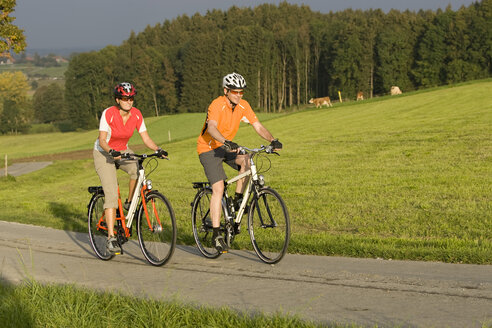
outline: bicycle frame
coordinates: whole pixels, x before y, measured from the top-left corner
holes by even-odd
[[[253,186],[254,182],[258,181],[258,177],[257,172],[256,165],[254,161],[254,157],[257,153],[252,153],[249,159],[250,163],[250,169],[226,181],[226,187],[231,184],[245,177],[249,177],[246,188],[245,188],[242,201],[234,219],[234,222],[238,225],[241,223],[242,217],[246,208],[247,203],[251,194],[253,190]],[[246,148],[248,150],[252,150],[247,148]]]
[[[132,197],[131,204],[126,217],[125,216],[123,210],[123,206],[120,195],[120,190],[118,185],[118,208],[120,216],[115,219],[121,221],[124,232],[126,238],[130,238],[130,231],[129,227],[131,227],[134,219],[137,212],[137,208],[140,198],[146,217],[146,219],[150,229],[153,231],[154,229],[151,224],[149,219],[147,203],[145,200],[145,196],[149,190],[147,186],[147,180],[145,176],[145,171],[141,163],[139,161],[138,179],[137,177],[136,188]],[[98,226],[100,229],[107,230],[107,228],[101,224],[106,221],[105,220],[104,216],[100,218]],[[159,224],[161,225],[157,212],[153,204],[153,210]]]
[[[241,224],[243,215],[247,213],[247,229],[254,251],[263,262],[270,264],[278,263],[286,253],[290,237],[290,229],[289,216],[285,203],[278,192],[266,185],[262,172],[267,172],[271,167],[264,167],[264,163],[256,156],[263,153],[280,155],[270,146],[263,146],[252,149],[243,146],[239,148],[245,151],[241,154],[248,154],[249,168],[244,172],[224,181],[224,191],[221,198],[221,210],[223,218],[220,223],[220,233],[228,247],[232,247],[235,237],[241,233]],[[193,182],[193,188],[198,190],[194,199],[190,204],[192,208],[191,214],[193,231],[193,235],[199,251],[207,258],[214,259],[220,256],[223,252],[218,248],[214,239],[212,219],[210,215],[210,205],[213,194],[212,187],[209,182]],[[241,179],[248,179],[243,186],[243,197],[240,204],[234,203],[233,198],[229,196],[229,185],[236,183]]]

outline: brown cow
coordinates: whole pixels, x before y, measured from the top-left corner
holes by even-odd
[[[357,94],[357,98],[356,99],[357,101],[362,100],[364,100],[363,92],[361,91],[360,90]]]
[[[392,86],[390,91],[391,95],[398,95],[402,94],[402,92],[398,86]]]
[[[316,98],[311,98],[309,101],[309,103],[313,104],[313,102],[316,106],[316,108],[321,107],[324,105],[327,105],[328,107],[333,106],[331,102],[330,97],[326,96],[328,97]]]

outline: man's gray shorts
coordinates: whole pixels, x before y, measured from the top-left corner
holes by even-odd
[[[241,168],[235,162],[237,156],[237,152],[227,152],[223,146],[201,154],[200,153],[199,158],[201,163],[204,168],[205,174],[210,184],[212,185],[217,182],[222,180],[226,180],[227,178],[225,171],[222,164],[225,162],[234,169],[238,170]]]

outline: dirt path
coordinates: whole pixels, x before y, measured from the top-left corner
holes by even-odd
[[[51,164],[56,160],[83,160],[92,158],[92,149],[81,150],[68,152],[35,156],[14,159],[10,160],[11,165],[7,168],[7,172],[9,175],[16,176],[29,173],[43,168]],[[133,151],[140,152],[147,148],[143,145],[131,145]],[[5,168],[0,168],[0,176],[5,176]]]
[[[10,163],[27,162],[51,161],[58,160],[79,160],[88,159],[92,158],[93,154],[92,148],[90,149],[86,149],[67,152],[34,156],[21,158],[12,159]],[[142,144],[130,145],[132,150],[136,152],[140,152],[149,149],[144,145]]]
[[[0,221],[0,277],[12,282],[20,282],[28,275],[41,282],[68,283],[108,290],[118,290],[127,293],[165,299],[173,299],[211,306],[225,306],[244,311],[282,312],[325,323],[353,323],[368,326],[394,327],[479,327],[492,324],[492,266],[448,264],[428,262],[393,261],[331,257],[288,255],[278,264],[274,266],[264,264],[258,260],[254,253],[234,250],[215,260],[208,260],[198,254],[194,247],[179,246],[170,262],[163,267],[153,267],[145,261],[137,244],[130,242],[125,248],[126,254],[106,262],[96,259],[88,242],[87,234],[64,231]]]

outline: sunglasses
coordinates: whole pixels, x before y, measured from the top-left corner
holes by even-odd
[[[229,90],[230,93],[237,95],[243,95],[244,93],[244,91],[240,90],[242,91]]]
[[[121,97],[120,99],[123,101],[134,101],[134,97]]]

